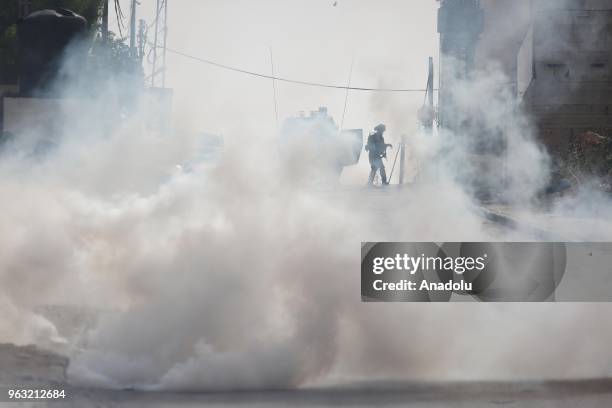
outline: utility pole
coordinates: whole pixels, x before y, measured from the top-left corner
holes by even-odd
[[[163,50],[162,61],[163,65],[162,78],[162,87],[165,88],[166,70],[166,61],[167,39],[168,29],[167,24],[168,4],[168,0],[164,0],[164,29]]]
[[[436,114],[434,107],[434,74],[433,57],[429,57],[428,62],[428,74],[425,98],[424,99],[423,105],[418,112],[418,120],[423,130],[423,134],[427,137],[431,137],[433,134],[433,127]],[[406,142],[404,137],[402,144],[403,147],[400,166],[402,169],[404,166]],[[417,178],[420,170],[417,162]]]
[[[161,87],[165,87],[166,69],[166,52],[168,27],[167,26],[168,4],[168,0],[156,0],[156,10],[153,46],[153,55],[151,79],[151,84],[154,88],[157,84],[158,76],[161,76]],[[162,50],[161,59],[158,51],[160,49]]]
[[[156,83],[157,66],[157,62],[158,40],[159,30],[158,26],[160,15],[160,0],[156,0],[156,10],[154,24],[155,28],[154,29],[153,54],[151,81],[152,87],[155,87]]]
[[[144,18],[139,20],[138,41],[138,57],[140,61],[142,61],[144,56],[144,52],[146,41],[146,26]]]
[[[419,121],[425,130],[427,134],[431,134],[432,132],[435,115],[433,95],[434,93],[434,75],[433,58],[429,56],[428,65],[428,75],[425,98],[423,106],[419,109],[418,113],[418,117]]]
[[[102,24],[102,41],[104,45],[108,45],[109,35],[109,0],[103,0]]]
[[[274,66],[274,61],[273,56],[272,49],[270,46],[269,52],[270,50],[271,72],[272,77],[273,97],[275,113],[276,126],[277,130],[277,132],[279,127],[278,106],[277,99],[276,84]]]
[[[131,0],[131,4],[130,27],[130,52],[133,58],[137,56],[136,43],[136,12],[137,0]]]
[[[434,108],[433,96],[434,92],[434,74],[433,57],[429,57],[428,67],[428,71],[427,94],[427,105],[433,114]],[[433,127],[433,121],[431,125]]]

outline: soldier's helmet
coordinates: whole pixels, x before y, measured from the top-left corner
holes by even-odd
[[[386,130],[386,126],[384,124],[381,124],[377,125],[374,129],[375,131],[380,132],[385,132]]]

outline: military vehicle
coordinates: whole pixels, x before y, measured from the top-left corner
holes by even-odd
[[[283,124],[280,131],[280,149],[285,171],[295,180],[315,183],[338,182],[344,168],[358,163],[363,147],[363,129],[340,129],[325,107],[321,107],[317,110],[312,112],[307,116],[302,113],[298,116],[287,119]]]

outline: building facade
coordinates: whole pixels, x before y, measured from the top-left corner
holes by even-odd
[[[532,116],[542,142],[554,153],[565,154],[577,136],[590,132],[612,137],[612,0],[533,0],[531,6],[531,17],[529,26],[517,57],[517,95],[525,110]]]
[[[441,126],[453,127],[446,118],[454,107],[446,94],[449,82],[461,76],[448,70],[448,59],[464,58],[466,71],[478,72],[493,66],[503,71],[522,108],[531,118],[538,137],[553,154],[566,152],[576,137],[587,132],[593,132],[606,136],[612,136],[612,0],[446,0],[441,2],[438,28],[441,38],[441,74],[439,109]],[[483,14],[483,23],[479,19],[479,13]],[[446,16],[450,12],[453,18]]]

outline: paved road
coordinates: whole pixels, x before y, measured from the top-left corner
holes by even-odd
[[[461,408],[502,407],[568,408],[612,408],[612,380],[601,381],[530,383],[472,383],[432,384],[399,384],[368,385],[362,384],[338,388],[268,392],[248,392],[201,394],[195,393],[160,393],[114,392],[71,390],[67,399],[60,403],[38,403],[4,404],[0,403],[0,407],[80,407],[84,408],[93,407],[101,408],[112,407],[120,408],[161,407],[193,407],[200,406],[225,408],[242,407],[374,407],[385,408],[389,407],[440,408],[456,407]]]
[[[217,393],[148,393],[125,391],[98,391],[78,389],[69,389],[67,399],[58,403],[0,403],[0,407],[95,407],[99,408],[114,407],[118,408],[161,407],[197,407],[201,406],[226,408],[243,407],[374,407],[385,408],[390,407],[439,408],[456,407],[461,408],[502,407],[567,408],[612,408],[612,380],[596,380],[598,381],[502,383],[391,384],[356,384],[345,387],[284,391]],[[519,227],[532,231],[535,239],[551,239],[580,225],[584,226],[585,220],[565,219],[544,214],[531,214],[516,212],[508,208],[492,206],[474,207],[474,212],[481,216],[484,227],[501,232]],[[368,211],[379,211],[381,215],[391,217],[389,209],[397,207],[396,199],[410,196],[410,190],[353,188],[348,190],[321,192],[331,198],[343,200],[347,194],[357,196],[361,199],[354,205]]]

